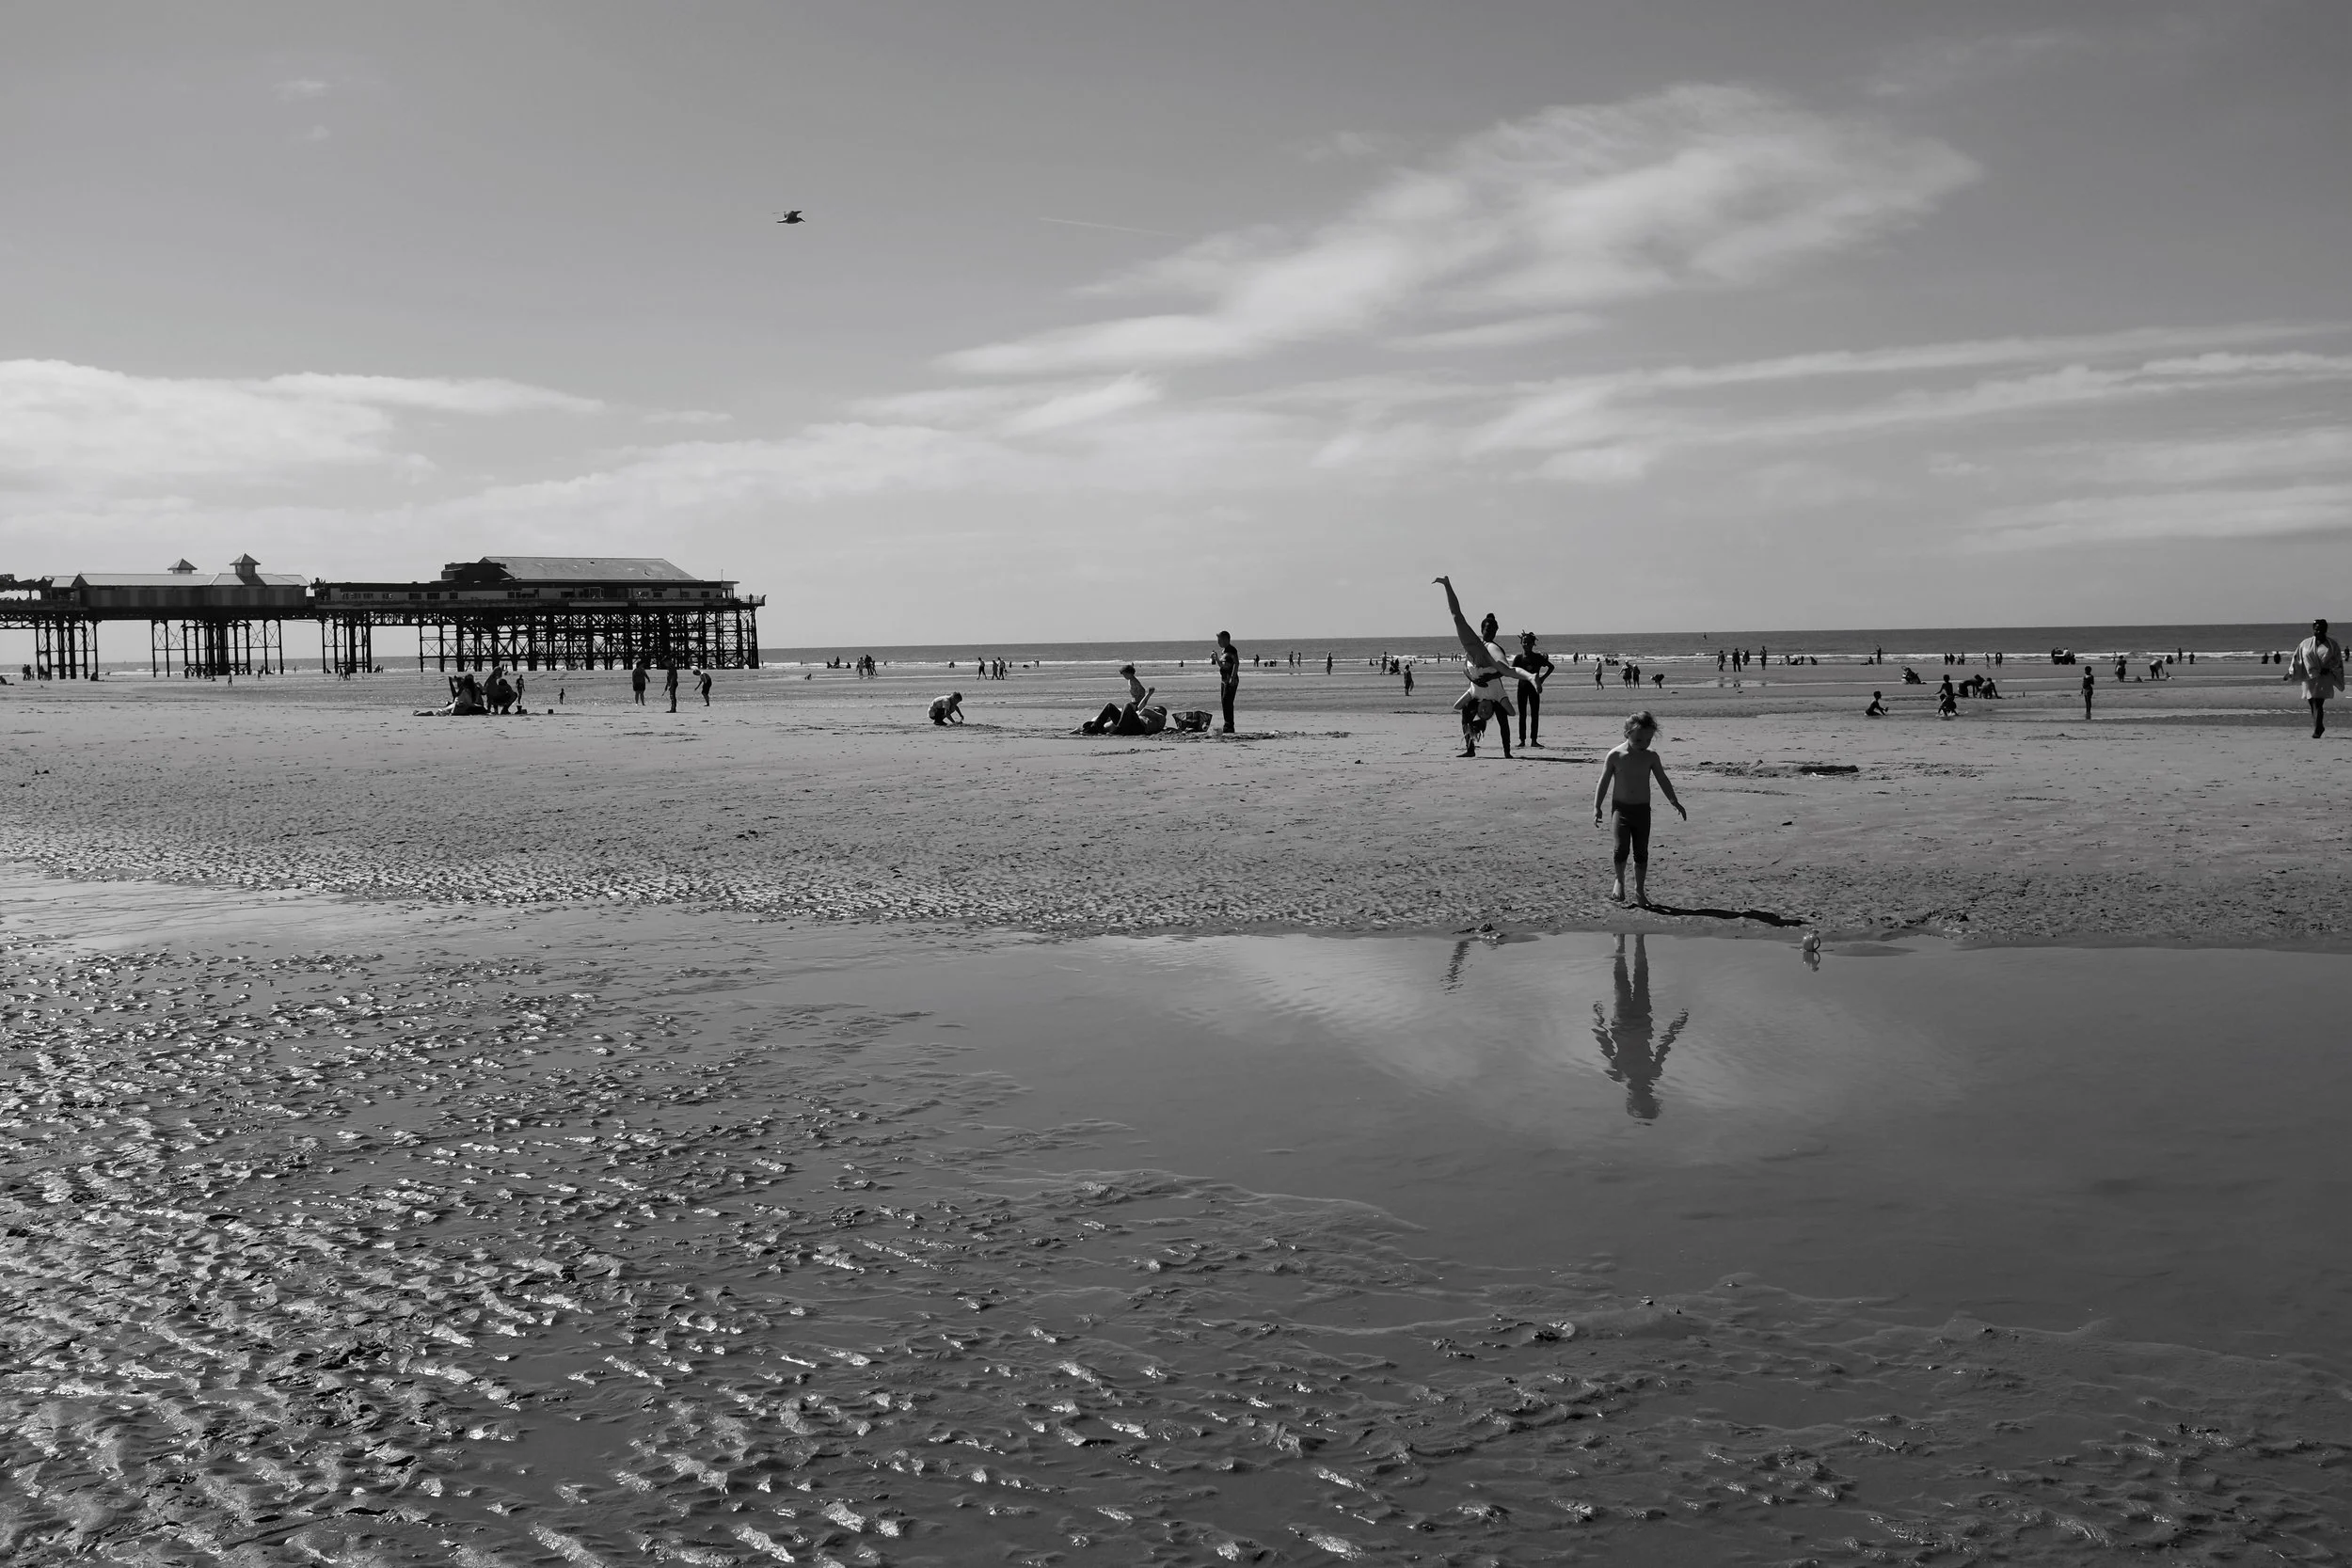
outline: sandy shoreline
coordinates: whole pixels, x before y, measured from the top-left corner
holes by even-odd
[[[1668,1178],[1562,1133],[1581,1164],[1454,1177],[1419,1090],[1395,1135],[1364,1139],[1344,1069],[1306,1084],[1280,1143],[1360,1143],[1440,1208],[1518,1186],[1561,1225],[1506,1262],[1470,1258],[1292,1147],[1177,1157],[1006,1042],[1086,1049],[1134,1022],[1136,957],[1018,933],[1611,926],[1794,936],[1757,921],[1612,911],[1588,800],[1623,694],[1560,703],[1543,761],[1454,760],[1441,682],[1406,708],[1386,683],[1264,679],[1247,688],[1259,738],[1127,742],[1065,734],[1099,682],[967,688],[975,726],[941,733],[916,719],[928,683],[727,678],[712,710],[637,710],[615,676],[571,683],[577,712],[515,721],[413,719],[421,682],[104,685],[1,693],[0,854],[74,880],[21,877],[0,928],[0,1554],[30,1567],[71,1562],[762,1563],[1910,1560],[1983,1554],[2045,1563],[2325,1556],[2342,1538],[2346,1407],[2332,1349],[2293,1332],[2330,1299],[2328,1258],[2279,1267],[2261,1249],[2342,1206],[2336,1173],[2083,1160],[2055,1175],[2026,1149],[1914,1172],[1925,1216],[1823,1153],[1867,1133],[1911,1171],[1949,1093],[1997,1117],[2020,1092],[2069,1108],[2140,1089],[2197,1111],[2196,1094],[2160,1070],[2069,1081],[2062,1061],[1976,1079],[1867,1019],[1836,1059],[1799,1011],[1787,1094],[1820,1105],[1777,1131],[1751,1079],[1709,1091],[1708,1063],[1771,1058],[1772,1033],[1655,941],[1660,1006],[1699,1013],[1662,1078],[1671,1123],[1635,1125],[1573,1006],[1539,991],[1546,1028],[1487,1027],[1541,1070],[1520,1080],[1474,1056],[1466,1077],[1519,1104],[1559,1082],[1596,1086],[1619,1136],[1696,1134]],[[1668,902],[1996,940],[2343,943],[2336,832],[2295,775],[2312,750],[2272,691],[2243,681],[2157,692],[2087,733],[2050,699],[1958,721],[1864,722],[1827,671],[1818,684],[1652,697],[1695,820],[1666,834],[1654,890]],[[2179,1340],[2141,1340],[2036,1275],[2055,1235],[2210,1212],[2252,1194],[2266,1216],[2185,1261],[2162,1249],[2105,1275],[2129,1309],[2131,1269],[2237,1278],[2176,1292]],[[1223,1066],[1179,1045],[1153,1058],[1212,1097],[1305,1069],[1245,996]],[[1519,944],[1435,947],[1495,997]],[[1793,1291],[1805,1258],[1862,1283],[1853,1298]],[[1743,945],[1803,982],[1859,979],[1838,948],[1823,972]],[[2255,1303],[2224,1335],[2193,1331],[2209,1297]],[[133,879],[361,896],[227,896]],[[1062,967],[1092,962],[1095,1002],[1074,1011]],[[1475,1033],[1452,1008],[1397,1039]],[[1721,1095],[1733,1145],[1699,1125],[1703,1093]],[[2274,1008],[2250,1026],[2324,1051]],[[1197,1021],[1209,972],[1165,1004]],[[1714,1236],[1703,1288],[1677,1259]],[[1915,1227],[1911,1276],[1883,1233]],[[1975,1271],[1986,1234],[2012,1261]],[[2167,721],[2220,707],[2249,722]]]
[[[944,733],[920,721],[932,675],[857,682],[845,672],[723,673],[715,707],[635,708],[619,675],[572,676],[561,717],[465,721],[411,718],[438,681],[404,673],[342,684],[299,675],[224,687],[135,678],[0,692],[0,814],[11,858],[80,878],[136,877],[435,899],[699,901],[794,918],[960,921],[1048,931],[1651,927],[1781,929],[1742,911],[1841,933],[1920,929],[1979,940],[2342,945],[2352,939],[2352,832],[2305,777],[2341,741],[2308,737],[2294,693],[2257,666],[2208,664],[2164,687],[2102,685],[2098,719],[2081,723],[2070,669],[2005,669],[2011,698],[1939,723],[1923,688],[1885,687],[1886,669],[1780,670],[1737,692],[1710,683],[1647,692],[1693,819],[1661,822],[1651,892],[1667,912],[1628,913],[1606,901],[1606,850],[1588,816],[1595,760],[1613,740],[1631,694],[1562,674],[1546,713],[1546,751],[1457,760],[1445,709],[1456,684],[1436,674],[1410,698],[1369,671],[1246,676],[1243,738],[1104,740],[1067,734],[1107,683],[1049,671],[964,687],[972,726]],[[1165,682],[1177,705],[1214,705],[1209,683],[1195,670]],[[1890,721],[1858,717],[1874,683],[1898,702]],[[538,675],[528,695],[546,706],[557,677]],[[1848,776],[1804,773],[1813,762],[1854,766]]]

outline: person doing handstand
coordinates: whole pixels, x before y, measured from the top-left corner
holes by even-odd
[[[1475,756],[1476,737],[1490,711],[1498,721],[1498,729],[1505,759],[1511,756],[1512,689],[1518,676],[1501,648],[1492,640],[1500,626],[1494,615],[1487,615],[1481,630],[1473,630],[1464,615],[1450,577],[1440,576],[1433,580],[1443,587],[1457,636],[1466,655],[1466,670],[1470,685],[1454,705],[1461,712],[1465,758]]]
[[[1687,822],[1688,816],[1659,756],[1649,748],[1660,731],[1656,719],[1645,709],[1625,721],[1625,741],[1607,754],[1596,790],[1595,805],[1597,828],[1608,815],[1614,815],[1613,879],[1610,897],[1622,903],[1625,898],[1625,867],[1629,853],[1634,863],[1635,904],[1646,907],[1646,866],[1651,816],[1649,784],[1654,776],[1669,802]]]

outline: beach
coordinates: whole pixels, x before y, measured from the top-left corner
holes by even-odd
[[[1925,929],[1983,940],[2336,943],[2352,928],[2351,825],[2302,783],[2316,744],[2294,688],[2251,660],[2177,667],[2178,678],[2115,686],[2080,720],[2079,668],[2008,662],[1996,673],[2008,696],[1937,722],[1931,665],[1907,689],[1896,665],[1754,670],[1739,690],[1685,668],[1640,695],[1565,664],[1548,689],[1543,750],[1462,761],[1448,705],[1459,674],[1423,664],[1409,700],[1397,680],[1361,669],[1244,670],[1238,736],[1085,737],[1072,733],[1117,687],[1107,671],[1016,671],[1004,682],[973,682],[970,670],[723,672],[709,708],[635,707],[622,673],[528,677],[529,719],[433,723],[409,709],[446,699],[438,676],[392,673],[334,683],[310,674],[221,685],[117,678],[10,689],[12,858],[72,874],[498,902],[578,897],[681,900],[790,918],[964,921],[1049,930],[1720,928],[1725,913],[1628,912],[1607,902],[1606,844],[1590,825],[1597,765],[1630,710],[1648,707],[1666,727],[1659,750],[1692,809],[1689,823],[1661,821],[1652,889],[1666,910],[1731,911],[1833,932]],[[1216,708],[1214,682],[1196,661],[1185,671],[1145,668],[1174,707]],[[965,694],[965,726],[943,731],[922,721],[930,700],[952,686]],[[1892,717],[1862,717],[1872,689],[1889,695]]]
[[[1456,759],[1455,674],[1244,671],[1238,736],[1080,736],[1112,683],[1102,671],[720,671],[713,705],[631,703],[624,674],[528,675],[531,718],[420,718],[437,675],[34,686],[0,692],[2,1299],[1,1548],[12,1562],[609,1564],[1572,1562],[2324,1560],[2343,1547],[2352,1423],[2338,1220],[2352,1185],[2334,1114],[2352,1086],[2323,1024],[2344,976],[2341,827],[2301,782],[2318,757],[2295,692],[2249,663],[2114,688],[2083,724],[2072,669],[2009,662],[2002,699],[1948,721],[1881,667],[1810,667],[1630,691],[1562,669],[1536,752]],[[1692,822],[1661,821],[1648,911],[1613,905],[1590,802],[1598,760],[1634,705],[1652,708]],[[1215,706],[1200,671],[1144,670],[1173,706]],[[952,686],[972,721],[936,728],[922,710]]]

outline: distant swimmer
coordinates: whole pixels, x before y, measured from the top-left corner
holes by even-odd
[[[775,221],[781,224],[795,225],[804,222],[802,210],[795,209],[788,212]]]

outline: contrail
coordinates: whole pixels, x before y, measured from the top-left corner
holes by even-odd
[[[1159,237],[1183,238],[1186,236],[1172,232],[1084,220],[1075,220],[1041,216],[1038,221],[1067,226],[1104,230]]]

